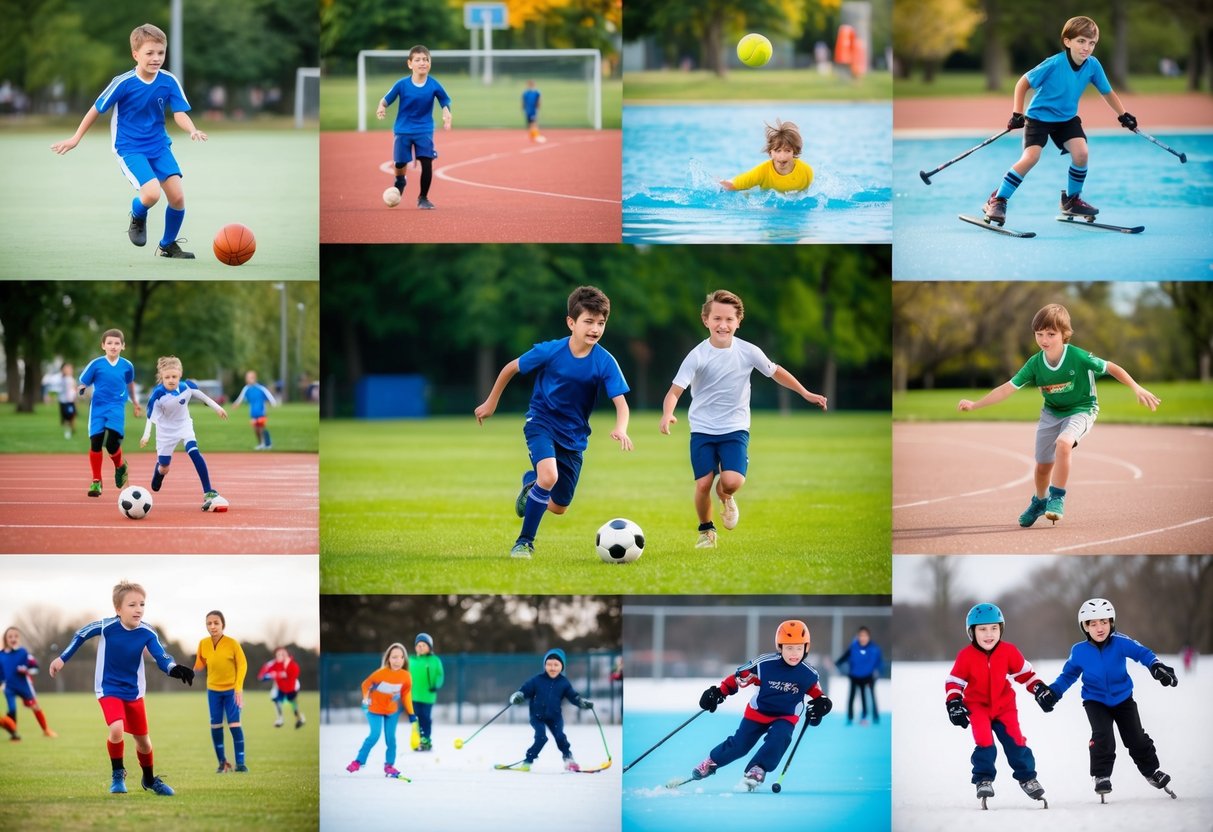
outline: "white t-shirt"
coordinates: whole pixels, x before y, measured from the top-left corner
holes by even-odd
[[[157,428],[157,454],[171,454],[179,442],[195,439],[193,422],[188,409],[189,402],[194,399],[202,402],[218,413],[220,406],[188,380],[181,380],[176,391],[169,391],[161,385],[157,386],[149,399],[144,439],[149,438],[153,423]]]
[[[750,426],[750,374],[756,369],[767,377],[772,377],[778,367],[756,346],[735,336],[730,347],[723,349],[714,347],[709,340],[704,340],[687,355],[673,380],[673,384],[691,392],[692,400],[687,413],[691,432],[719,435],[739,430],[748,430]]]

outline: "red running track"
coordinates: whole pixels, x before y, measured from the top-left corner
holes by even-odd
[[[417,210],[420,171],[408,168],[408,182],[400,206],[388,209],[381,193],[393,184],[392,139],[388,133],[322,133],[320,160],[320,243],[487,243],[560,242],[616,243],[621,241],[621,130],[557,130],[546,133],[547,143],[532,144],[523,130],[455,130],[435,135],[438,152],[429,196],[436,210]]]
[[[190,462],[178,457],[160,492],[154,495],[154,508],[143,520],[133,521],[121,515],[116,505],[119,491],[113,484],[113,466],[106,460],[103,497],[90,499],[86,494],[90,480],[86,457],[80,454],[6,454],[0,458],[0,552],[30,554],[318,554],[318,454],[270,453],[207,453],[207,463],[214,484],[231,505],[226,513],[201,512],[202,496],[198,478]],[[135,471],[130,483],[150,486],[142,471]]]
[[[1033,493],[1034,423],[949,423],[893,425],[893,554],[1213,554],[1213,429],[1099,424],[1075,451],[1063,518],[1056,526],[1043,517],[1028,529],[1018,527],[1017,520]]]

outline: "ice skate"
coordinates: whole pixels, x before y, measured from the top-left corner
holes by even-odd
[[[1079,194],[1069,196],[1065,191],[1061,191],[1061,204],[1060,209],[1063,214],[1083,218],[1094,218],[1100,211],[1083,200]]]
[[[691,777],[694,780],[701,780],[711,776],[716,773],[717,765],[709,756],[692,770]]]
[[[756,765],[750,768],[745,774],[742,780],[741,785],[749,791],[753,791],[764,782],[766,772],[760,767]]]
[[[1001,226],[1005,222],[1006,216],[1007,199],[1003,197],[998,197],[996,191],[991,193],[989,198],[983,207],[983,213],[988,223],[996,223]]]
[[[986,802],[988,798],[993,797],[995,793],[993,788],[992,781],[984,780],[976,783],[976,796],[981,800],[981,808],[984,810],[988,808]]]
[[[1048,804],[1044,797],[1045,790],[1035,778],[1019,782],[1020,786],[1027,795],[1034,800],[1038,800],[1043,803],[1043,808],[1048,808]]]
[[[1110,777],[1102,776],[1093,777],[1095,793],[1099,795],[1101,803],[1106,803],[1105,796],[1112,792],[1112,785],[1110,781]]]
[[[1171,798],[1176,799],[1177,795],[1167,787],[1171,780],[1171,776],[1160,770],[1156,770],[1152,775],[1146,777],[1147,782],[1153,786],[1166,792]]]

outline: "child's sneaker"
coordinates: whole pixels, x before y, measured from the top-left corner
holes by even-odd
[[[976,783],[976,798],[986,798],[993,797],[995,793],[993,788],[992,781],[986,780]]]
[[[1171,782],[1171,776],[1159,770],[1153,774],[1146,777],[1147,781],[1156,788],[1163,789]]]
[[[363,765],[356,760],[350,763],[346,768],[347,771],[351,773],[355,773],[359,771],[362,766]]]
[[[274,722],[274,727],[279,728],[284,725],[284,717],[280,714]]]
[[[117,769],[112,771],[112,779],[109,791],[114,794],[123,794],[127,793],[127,789],[125,785],[126,769]]]
[[[126,484],[128,480],[128,464],[125,460],[122,465],[115,467],[115,483],[118,488],[123,488]]]
[[[576,772],[580,772],[580,767],[571,755],[563,758],[565,771]]]
[[[234,771],[238,773],[248,773],[249,771],[245,763],[240,763],[235,766]]]
[[[431,210],[437,207],[425,197],[420,197],[417,204],[419,209]]]
[[[716,548],[717,533],[713,530],[709,529],[704,531],[699,532],[698,539],[694,547],[698,549]]]
[[[1031,798],[1035,800],[1042,799],[1045,791],[1036,778],[1034,778],[1025,781],[1021,781],[1020,785],[1024,792]]]
[[[423,737],[420,741],[418,749],[419,751],[424,752],[432,751],[432,740],[427,737]]]
[[[1033,525],[1035,521],[1045,514],[1047,501],[1033,495],[1029,506],[1019,517],[1018,521],[1020,526],[1026,528]]]
[[[218,764],[216,772],[218,774],[223,774],[231,771],[233,767],[230,761],[225,760]]]
[[[204,498],[204,502],[201,508],[203,512],[211,512],[222,513],[227,511],[229,504],[227,500],[219,495],[217,492],[212,490],[205,493]]]
[[[717,765],[709,756],[692,770],[691,778],[695,780],[700,780],[711,776],[716,773]]]
[[[298,714],[295,723],[295,728],[298,729],[302,727],[305,723],[305,718],[302,714]]]
[[[141,787],[145,790],[149,790],[160,796],[174,796],[174,790],[162,781],[160,776],[156,776],[150,783],[145,780],[141,780]]]
[[[998,197],[996,191],[991,194],[983,208],[983,212],[988,221],[997,223],[1001,225],[1005,222],[1006,216],[1007,199],[1003,197]]]
[[[524,517],[526,501],[530,491],[533,487],[536,481],[537,476],[535,470],[529,470],[523,474],[521,490],[516,498],[515,505],[515,513],[520,518]]]
[[[146,224],[147,220],[146,215],[142,218],[137,218],[132,212],[130,215],[130,223],[128,229],[128,236],[131,242],[136,246],[141,247],[145,246],[147,241],[146,232]]]
[[[151,482],[151,488],[153,492],[159,492],[166,474],[161,472],[159,463],[154,467],[153,476]]]
[[[534,552],[534,546],[532,542],[520,541],[515,544],[511,549],[509,554],[511,558],[526,559],[530,559]]]
[[[733,530],[738,524],[739,520],[739,509],[734,497],[726,497],[722,502],[722,524],[726,530]]]
[[[401,772],[395,768],[392,764],[384,764],[384,776],[390,778],[399,778]]]
[[[1096,776],[1093,778],[1094,782],[1094,790],[1096,794],[1102,795],[1107,794],[1112,792],[1112,785],[1110,781],[1110,777],[1102,776]]]
[[[1061,212],[1067,215],[1085,217],[1093,217],[1099,213],[1098,209],[1085,202],[1078,194],[1069,197],[1064,190],[1061,193]]]
[[[185,241],[183,237],[181,241],[171,241],[168,246],[158,245],[155,252],[155,256],[176,259],[195,259],[194,253],[183,251],[178,242]]]
[[[98,480],[94,480],[90,485],[88,492],[88,497],[100,497],[102,493],[102,483]]]
[[[765,776],[765,771],[760,767],[756,765],[750,768],[744,775],[742,783],[749,791],[753,791],[764,782]]]
[[[1064,514],[1064,495],[1059,495],[1051,493],[1047,499],[1045,511],[1045,517],[1053,522],[1054,524],[1062,519]]]

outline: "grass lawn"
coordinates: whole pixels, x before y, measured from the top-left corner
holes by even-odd
[[[128,795],[111,795],[109,766],[104,744],[106,729],[95,695],[88,693],[40,694],[38,698],[51,726],[59,735],[57,739],[43,738],[30,711],[22,706],[18,717],[24,741],[3,743],[4,775],[0,780],[0,826],[26,830],[200,829],[223,830],[316,829],[319,805],[317,724],[319,698],[315,692],[300,693],[301,709],[311,722],[300,729],[273,729],[274,709],[264,690],[247,690],[243,715],[249,773],[216,775],[217,762],[210,739],[206,692],[196,687],[173,693],[151,692],[146,699],[155,771],[177,794],[165,798],[141,789],[133,739],[125,737]],[[224,729],[228,760],[233,759],[230,734]],[[54,684],[49,679],[43,681],[44,690]]]
[[[893,90],[890,75],[886,72],[873,72],[858,81],[817,74],[814,70],[732,70],[723,79],[708,71],[663,70],[624,73],[624,98],[626,102],[659,101],[713,102],[724,101],[886,101],[891,99]]]
[[[658,413],[632,413],[631,434],[637,450],[624,454],[609,437],[614,416],[596,417],[575,499],[566,516],[545,515],[533,560],[511,560],[507,554],[521,526],[512,507],[527,460],[519,414],[498,414],[481,428],[472,418],[438,418],[415,421],[324,421],[321,427],[321,593],[532,592],[557,593],[890,593],[891,434],[888,413],[810,413],[800,410],[791,415],[754,413],[747,484],[737,497],[742,521],[735,531],[721,531],[718,550],[698,550],[685,417],[670,438],[657,433]],[[601,563],[594,549],[595,531],[606,521],[620,515],[636,521],[646,533],[646,553],[633,565]]]
[[[89,448],[88,430],[88,401],[78,407],[75,436],[70,440],[65,439],[59,423],[58,405],[39,405],[32,414],[16,412],[12,404],[0,405],[0,453],[80,453],[84,466]],[[243,406],[234,411],[227,404],[229,419],[223,422],[207,406],[195,405],[191,410],[199,445],[204,454],[213,451],[251,451],[256,441],[248,417],[248,409]],[[318,410],[315,405],[296,403],[269,409],[268,425],[275,450],[313,452],[319,449]],[[140,449],[139,444],[145,421],[133,417],[128,406],[123,454],[154,454],[155,430],[146,448]]]
[[[1002,80],[1000,89],[996,91],[986,89],[985,75],[980,72],[957,72],[938,73],[932,83],[925,83],[919,74],[909,79],[898,78],[893,81],[893,93],[898,98],[986,96],[1004,94],[1009,97],[1013,94],[1015,85],[1022,73],[1007,72]],[[1158,75],[1142,75],[1130,77],[1129,89],[1132,93],[1144,95],[1179,94],[1188,92],[1186,77],[1168,78]],[[1098,93],[1091,88],[1086,94],[1098,98]]]
[[[1121,423],[1135,423],[1161,425],[1213,425],[1213,385],[1190,382],[1146,383],[1145,387],[1162,399],[1162,405],[1154,412],[1138,404],[1130,389],[1109,377],[1096,382],[1100,408],[1098,419],[1100,424]],[[997,405],[968,413],[960,413],[956,408],[958,401],[966,398],[976,401],[987,393],[989,389],[949,389],[945,390],[917,390],[895,395],[893,402],[893,419],[904,421],[1037,421],[1043,399],[1036,390],[1023,389]]]

